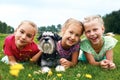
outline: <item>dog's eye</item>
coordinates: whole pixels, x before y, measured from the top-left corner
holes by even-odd
[[[46,35],[42,36],[45,37],[46,37]]]
[[[53,37],[51,34],[50,37]]]

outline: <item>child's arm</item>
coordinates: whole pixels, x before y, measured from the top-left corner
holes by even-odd
[[[70,61],[64,58],[61,58],[60,61],[61,65],[62,65],[66,68],[72,67],[76,65],[78,61],[78,57],[79,53],[78,52],[74,52],[76,53],[73,53],[72,58],[72,60]]]
[[[75,66],[78,62],[78,60],[79,52],[74,52],[72,56],[72,61],[71,59],[72,65],[70,66]]]
[[[13,65],[17,64],[16,60],[15,60],[14,56],[8,56],[10,66],[11,65]]]
[[[100,62],[95,61],[95,60],[92,54],[90,54],[85,52],[85,54],[86,58],[91,65],[98,65],[96,66],[100,65]]]
[[[107,51],[106,52],[106,59],[111,61],[112,63],[113,61],[113,50],[112,49]]]
[[[112,61],[112,50],[109,50],[108,52],[107,50],[106,59],[99,62],[95,61],[94,57],[91,55],[93,54],[85,53],[85,55],[88,61],[91,65],[95,65],[99,66],[103,68],[107,68],[114,69],[116,67],[114,63]]]
[[[41,51],[40,51],[29,60],[32,62],[36,62],[38,60],[42,53]]]
[[[111,69],[115,69],[116,67],[115,63],[113,61],[113,50],[112,49],[107,51],[106,52],[106,59],[109,60],[109,68]]]

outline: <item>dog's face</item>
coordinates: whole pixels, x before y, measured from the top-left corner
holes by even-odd
[[[39,44],[38,45],[41,51],[42,49],[43,53],[48,54],[52,54],[54,51],[56,47],[56,41],[57,41],[61,38],[57,36],[53,33],[51,32],[44,32],[39,36],[38,41],[39,39]],[[58,38],[59,38],[59,39],[58,40]]]

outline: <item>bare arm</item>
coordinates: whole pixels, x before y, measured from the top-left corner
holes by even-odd
[[[74,52],[76,53],[73,53],[71,62],[71,66],[75,66],[78,62],[78,60],[79,52]]]
[[[65,66],[65,68],[67,68],[72,67],[76,65],[78,61],[78,57],[79,53],[78,52],[74,52],[76,53],[73,53],[72,58],[72,60],[70,61],[64,58],[61,58],[60,61],[61,65]]]
[[[116,67],[114,63],[113,62],[113,50],[111,50],[113,49],[106,51],[106,59],[99,62],[95,61],[94,57],[91,55],[93,54],[85,53],[85,55],[88,61],[91,65],[98,65],[102,67],[103,68],[107,68],[114,69]]]
[[[95,60],[92,54],[86,53],[85,51],[85,54],[86,58],[91,65],[94,65],[99,66],[100,64],[100,62],[95,61]]]
[[[116,68],[115,63],[113,62],[113,50],[111,49],[111,50],[106,51],[106,61],[105,60],[103,60],[103,65],[101,65],[104,68],[104,65],[105,65],[105,68],[114,69]],[[107,63],[107,65],[104,64]],[[106,67],[107,66],[107,67]]]
[[[107,51],[106,52],[106,59],[111,61],[112,63],[113,61],[113,50],[112,49]]]
[[[8,56],[10,66],[11,65],[17,64],[17,63],[14,56]]]
[[[106,52],[106,59],[109,60],[108,68],[111,69],[115,69],[116,67],[115,63],[113,61],[113,50],[112,49],[107,51]]]
[[[42,53],[41,51],[40,51],[29,60],[32,62],[36,62],[38,60]]]

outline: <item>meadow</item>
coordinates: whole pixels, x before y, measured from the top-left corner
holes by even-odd
[[[17,77],[13,76],[9,73],[10,69],[10,66],[6,64],[5,64],[0,61],[0,80],[120,80],[120,35],[116,35],[114,36],[118,41],[118,42],[115,48],[114,49],[114,61],[117,67],[116,69],[112,70],[103,69],[97,66],[93,66],[86,63],[83,63],[79,62],[78,65],[73,68],[70,68],[68,69],[64,72],[56,72],[53,67],[52,70],[52,74],[47,74],[49,73],[43,74],[41,73],[40,68],[37,64],[28,62],[24,64],[23,63],[24,69],[20,71],[18,76]],[[8,35],[6,34],[0,34],[0,59],[4,56],[2,48],[3,46],[4,38]]]

